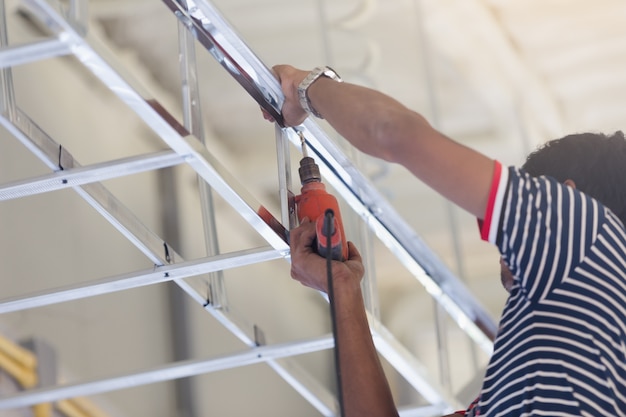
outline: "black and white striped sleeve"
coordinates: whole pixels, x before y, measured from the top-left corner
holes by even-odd
[[[525,292],[528,299],[537,300],[544,298],[581,261],[597,235],[599,222],[603,212],[595,202],[573,188],[546,177],[531,177],[526,173],[514,168],[503,169],[498,163],[494,176],[490,200],[480,234],[484,239],[496,244],[515,278],[515,282]]]

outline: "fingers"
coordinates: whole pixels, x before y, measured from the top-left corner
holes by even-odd
[[[281,110],[284,126],[296,126],[302,123],[308,115],[302,108],[299,102],[297,87],[302,80],[306,77],[307,73],[306,71],[299,70],[289,65],[277,65],[272,68],[272,71],[278,80],[285,98]],[[274,118],[262,109],[264,119],[271,122],[275,122]]]
[[[291,276],[303,285],[323,292],[327,292],[327,264],[325,259],[317,254],[312,247],[316,233],[315,224],[306,219],[301,222],[299,227],[290,230],[291,262]],[[348,242],[348,249],[349,255],[348,259],[344,262],[333,261],[333,274],[339,281],[346,282],[354,282],[358,283],[362,278],[364,274],[364,268],[361,255],[356,247],[352,242]]]
[[[273,116],[263,108],[261,106],[261,109],[264,119],[270,122],[275,122],[275,120]]]
[[[304,248],[310,248],[312,244],[315,237],[315,224],[309,221],[308,218],[304,218],[301,222],[300,226],[290,230],[289,234],[290,236],[290,245],[292,252],[296,251],[296,252]]]
[[[353,243],[353,242],[349,241],[348,244],[348,260],[352,260],[360,262],[362,262],[362,258],[359,251]]]
[[[361,255],[357,248],[352,242],[348,242],[348,259],[345,263],[348,268],[357,276],[358,276],[359,280],[363,277],[365,271]]]
[[[300,225],[290,231],[291,265],[291,277],[308,287],[322,291],[326,291],[325,276],[324,272],[325,268],[325,263],[323,258],[316,254],[312,246],[316,235],[316,230],[315,223],[311,222],[307,219],[303,219]]]

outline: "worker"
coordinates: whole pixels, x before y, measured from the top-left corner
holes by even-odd
[[[500,321],[493,351],[477,402],[454,416],[626,416],[626,165],[626,141],[621,131],[609,136],[593,133],[572,135],[549,143],[530,155],[522,168],[508,167],[454,141],[434,129],[425,118],[383,93],[343,81],[327,66],[308,72],[284,64],[273,68],[286,98],[281,111],[286,125],[296,126],[311,114],[326,119],[335,130],[361,151],[390,162],[401,164],[426,184],[479,219],[481,237],[497,246],[501,254],[502,282],[509,293]],[[332,269],[345,417],[398,416],[396,408],[369,331],[360,285],[364,270],[359,251],[351,242],[346,262],[333,261]],[[311,246],[315,233],[312,223],[305,221],[291,232],[292,277],[307,286],[327,292],[325,261],[315,254]]]

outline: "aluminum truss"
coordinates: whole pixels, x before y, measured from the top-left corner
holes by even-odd
[[[68,188],[73,189],[155,264],[155,268],[8,299],[0,300],[0,314],[172,280],[249,347],[243,352],[207,360],[178,362],[137,373],[70,385],[37,388],[0,400],[0,409],[22,407],[42,402],[87,395],[261,362],[268,364],[325,416],[337,415],[337,402],[333,394],[298,367],[292,357],[303,353],[332,348],[332,340],[329,336],[279,345],[260,346],[257,332],[222,306],[226,302],[219,273],[204,281],[185,281],[186,278],[280,258],[289,259],[288,244],[256,214],[259,204],[204,146],[201,124],[195,64],[194,37],[229,72],[254,99],[281,123],[280,109],[283,99],[279,85],[269,70],[252,52],[209,1],[162,0],[178,19],[184,83],[184,126],[180,124],[130,76],[86,29],[87,21],[82,2],[72,1],[67,9],[55,0],[25,0],[23,4],[49,31],[50,39],[20,46],[8,46],[4,13],[4,2],[0,0],[0,123],[52,170],[52,174],[0,186],[0,199],[5,200]],[[168,151],[82,167],[63,146],[36,125],[17,105],[14,99],[10,68],[16,65],[69,54],[73,55],[136,113],[170,147]],[[103,180],[171,166],[189,164],[203,181],[204,193],[218,192],[267,242],[268,246],[224,254],[211,253],[207,258],[185,261],[158,236],[148,229],[101,184]],[[323,131],[310,119],[297,129],[304,134],[325,178],[356,213],[478,346],[489,353],[496,328],[490,317],[460,281],[447,269]],[[456,405],[452,394],[426,375],[416,358],[401,345],[372,313],[369,318],[378,351],[431,405],[403,411],[403,415],[427,416],[445,412]],[[301,139],[295,129],[277,127],[277,133],[282,221],[287,229],[292,225],[288,196],[290,179],[287,147],[289,140],[298,147]]]

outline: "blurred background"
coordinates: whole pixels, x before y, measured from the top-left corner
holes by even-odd
[[[626,2],[615,0],[213,0],[213,4],[266,66],[287,63],[306,69],[330,64],[346,81],[381,90],[424,115],[445,134],[506,164],[521,164],[526,154],[547,140],[580,131],[612,132],[623,129],[626,100]],[[174,284],[170,282],[0,315],[0,334],[16,342],[36,338],[50,347],[59,382],[73,384],[150,369],[178,360],[218,357],[246,350],[244,344]],[[0,202],[0,298],[5,299],[153,267],[153,263],[71,189]],[[69,55],[12,67],[16,105],[83,166],[168,149],[149,127],[77,60]],[[461,329],[443,315],[432,298],[384,245],[372,238],[369,247],[380,321],[413,356],[434,384],[441,384],[460,405],[477,394],[488,353],[476,348]],[[321,412],[264,363],[99,394],[91,398],[106,415],[122,417],[276,416],[319,416]],[[321,125],[404,219],[497,321],[506,296],[499,282],[498,253],[479,239],[475,219],[445,201],[401,168],[358,153],[321,121]],[[205,49],[197,48],[202,115],[207,148],[261,204],[279,213],[275,127],[262,119],[258,105]],[[182,123],[182,108],[177,19],[163,2],[156,0],[91,0],[87,3],[89,35],[100,42],[144,88]],[[261,332],[268,344],[313,338],[331,332],[325,298],[289,279],[289,263],[281,259],[224,271],[229,309]],[[206,256],[197,174],[187,166],[176,167],[104,181],[103,185],[149,229],[166,241],[182,258],[190,260]],[[0,126],[0,182],[5,185],[51,172],[7,130]],[[265,241],[219,196],[213,203],[220,253],[261,246]],[[5,50],[51,36],[28,12],[28,1],[4,0],[8,45]],[[336,389],[331,351],[297,356],[298,363],[332,392]],[[412,408],[429,403],[385,361],[398,406]],[[13,377],[0,371],[0,398],[19,389]],[[349,237],[359,235],[359,225],[343,212]],[[33,415],[31,408],[0,410],[2,416]]]

